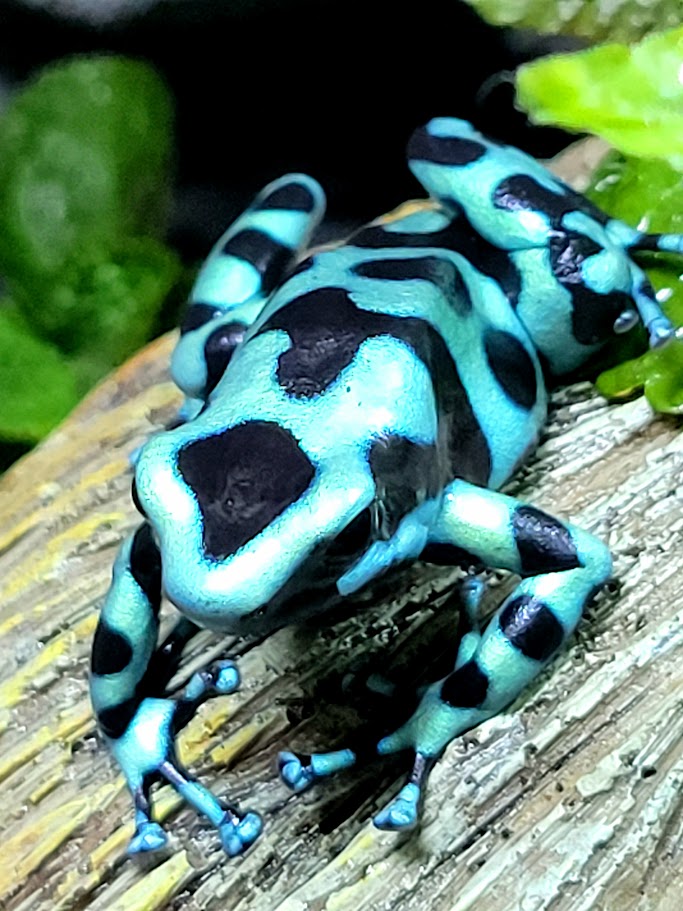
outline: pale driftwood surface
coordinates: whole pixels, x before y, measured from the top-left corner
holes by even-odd
[[[373,829],[369,819],[397,788],[400,769],[394,764],[332,781],[302,797],[292,797],[276,777],[273,760],[280,747],[335,744],[352,725],[350,716],[325,699],[325,686],[370,654],[382,668],[386,656],[412,655],[418,664],[449,645],[456,621],[449,609],[438,609],[438,592],[452,584],[454,573],[437,569],[411,575],[362,614],[323,630],[284,630],[257,646],[203,635],[182,674],[220,653],[238,654],[244,683],[239,694],[207,704],[182,738],[184,760],[220,793],[263,812],[266,834],[244,858],[229,860],[219,849],[215,835],[165,788],[158,807],[173,836],[174,851],[143,866],[125,858],[125,845],[132,832],[130,801],[114,764],[96,736],[85,684],[90,643],[118,542],[137,522],[129,496],[128,453],[173,415],[179,400],[166,373],[171,339],[153,344],[99,388],[51,438],[7,474],[0,485],[0,790],[2,794],[0,906],[7,909],[139,911],[163,908],[216,911],[356,911],[360,909],[530,911],[677,909],[683,893],[683,581],[683,439],[679,420],[654,416],[644,400],[609,406],[585,385],[559,392],[542,446],[511,489],[525,499],[578,522],[605,538],[613,549],[621,591],[604,595],[591,610],[571,645],[510,710],[453,744],[432,775],[422,831],[406,840]],[[499,601],[503,587],[493,584],[488,603]]]

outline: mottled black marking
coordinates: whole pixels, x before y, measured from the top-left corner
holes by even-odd
[[[363,262],[353,267],[352,272],[359,276],[379,280],[400,282],[418,280],[429,282],[438,288],[457,312],[463,316],[472,311],[472,303],[469,291],[460,272],[451,260],[433,255],[419,257],[398,257],[394,259],[382,259]]]
[[[587,199],[567,186],[558,182],[556,191],[551,190],[541,184],[534,178],[525,174],[516,174],[504,179],[496,188],[493,194],[494,207],[508,211],[532,210],[546,214],[555,229],[559,229],[562,218],[565,214],[575,211],[579,211],[587,215],[603,226],[611,219]]]
[[[534,362],[520,340],[510,333],[494,328],[487,330],[484,337],[484,347],[489,369],[509,399],[529,411],[533,408],[537,399],[537,380]]]
[[[605,294],[593,290],[587,286],[581,272],[583,262],[590,256],[600,253],[604,249],[591,239],[577,232],[561,230],[551,234],[549,247],[551,267],[555,276],[559,282],[571,295],[572,307],[572,329],[574,337],[582,344],[591,345],[605,340],[614,336],[614,322],[623,311],[632,305],[631,296],[624,291],[612,291]]]
[[[401,317],[365,310],[356,306],[344,288],[324,287],[301,295],[279,310],[260,328],[259,334],[273,330],[285,330],[292,340],[292,347],[279,356],[277,375],[279,382],[290,395],[300,398],[309,398],[322,393],[351,362],[362,342],[378,335],[388,335],[405,341],[430,371],[441,415],[441,425],[447,448],[443,483],[457,476],[478,484],[486,484],[490,474],[491,459],[487,441],[475,416],[451,355],[441,335],[426,321],[411,317]]]
[[[242,341],[247,328],[244,323],[236,321],[220,325],[208,336],[204,346],[204,354],[207,370],[207,381],[204,391],[204,395],[208,395],[213,390],[220,380],[236,348]]]
[[[461,254],[481,273],[494,279],[502,289],[512,306],[516,307],[521,291],[521,275],[509,252],[499,249],[482,237],[472,226],[463,213],[441,211],[452,217],[446,227],[435,231],[417,232],[398,232],[379,225],[370,225],[362,228],[349,238],[348,244],[359,247],[373,249],[395,248],[399,251],[403,248],[439,248],[451,250]]]
[[[455,708],[472,708],[480,706],[486,698],[488,687],[488,677],[481,669],[475,660],[471,659],[447,677],[441,686],[440,697],[445,703]]]
[[[443,165],[465,166],[482,158],[486,153],[487,149],[485,145],[473,139],[445,136],[438,136],[430,133],[425,126],[416,130],[410,138],[407,149],[407,156],[409,160],[425,161]]]
[[[369,452],[368,461],[375,482],[378,537],[387,541],[395,533],[402,518],[421,503],[440,492],[443,481],[442,473],[439,469],[439,460],[436,446],[419,444],[398,436],[392,436],[374,443]]]
[[[123,736],[134,717],[140,703],[140,699],[137,695],[129,698],[113,706],[103,709],[98,713],[97,718],[100,727],[105,736],[111,739],[117,739]]]
[[[203,541],[206,554],[220,561],[233,553],[261,532],[290,505],[297,501],[313,480],[314,468],[290,432],[277,424],[263,421],[251,421],[231,428],[221,433],[194,441],[179,451],[178,466],[185,481],[196,495],[203,518]]]
[[[222,250],[224,254],[243,259],[252,265],[260,274],[264,293],[268,294],[281,280],[292,257],[292,251],[265,233],[255,229],[244,229],[233,236],[227,241]]]
[[[100,619],[94,638],[91,657],[91,670],[93,674],[101,676],[119,673],[125,669],[132,659],[133,651],[130,643],[126,637],[109,626],[106,621]]]
[[[512,528],[521,563],[521,573],[526,576],[572,569],[582,565],[570,533],[566,526],[555,518],[531,506],[521,506],[514,510],[512,521]]]
[[[153,538],[151,527],[148,523],[143,523],[136,531],[132,543],[130,555],[130,570],[131,574],[149,602],[154,613],[158,613],[161,597],[161,558],[159,550]]]
[[[564,630],[551,609],[542,602],[529,595],[521,595],[508,602],[500,616],[499,623],[501,630],[508,640],[526,657],[539,661],[546,661],[560,647],[564,639]]]
[[[281,186],[258,202],[256,207],[258,210],[277,209],[296,210],[304,212],[311,212],[315,207],[315,199],[310,189],[300,183],[293,182]]]
[[[180,326],[181,335],[201,327],[222,312],[216,306],[203,303],[191,303],[186,311]]]
[[[658,234],[649,234],[645,235],[641,235],[639,239],[629,247],[634,253],[643,252],[667,252],[660,249],[660,246],[662,235]]]

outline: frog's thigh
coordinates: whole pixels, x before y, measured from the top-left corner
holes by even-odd
[[[449,489],[431,540],[468,551],[488,566],[511,570],[525,577],[501,606],[482,633],[464,638],[453,673],[429,688],[415,714],[404,727],[380,743],[380,753],[409,747],[426,756],[437,756],[453,737],[499,712],[528,685],[574,631],[587,602],[611,575],[611,558],[606,546],[591,534],[502,494],[455,480]]]

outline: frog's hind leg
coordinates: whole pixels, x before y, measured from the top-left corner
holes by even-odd
[[[415,751],[417,767],[422,770],[374,820],[380,828],[399,829],[415,826],[424,783],[429,767],[455,737],[500,712],[528,686],[574,631],[587,603],[611,575],[611,559],[607,548],[592,535],[511,498],[456,480],[447,491],[444,507],[433,532],[433,542],[463,548],[489,566],[511,570],[525,577],[481,632],[476,629],[462,639],[453,672],[427,688],[414,715],[394,733],[380,741],[377,748],[382,755],[409,748]]]
[[[315,180],[303,174],[288,174],[266,186],[250,206],[217,241],[200,271],[190,295],[187,312],[181,326],[181,336],[173,354],[171,368],[173,379],[188,397],[182,417],[192,418],[218,382],[246,331],[259,314],[267,297],[283,280],[309,242],[312,232],[323,216],[325,204],[323,191]]]
[[[683,253],[683,241],[678,235],[647,235],[611,218],[528,155],[484,137],[467,122],[451,118],[437,118],[415,132],[408,145],[409,166],[426,190],[445,207],[464,214],[476,231],[507,256],[509,273],[516,276],[509,301],[553,374],[574,370],[615,334],[630,330],[640,319],[646,328],[653,348],[663,345],[673,336],[673,328],[660,307],[650,283],[632,256],[649,251]]]
[[[261,830],[261,819],[255,814],[224,806],[202,785],[190,779],[175,756],[175,737],[203,702],[210,697],[234,692],[240,686],[238,673],[233,661],[219,661],[194,674],[178,699],[163,698],[164,689],[175,669],[183,646],[198,628],[183,620],[157,650],[161,594],[161,568],[159,551],[153,540],[150,527],[145,523],[122,546],[114,567],[113,581],[101,613],[93,645],[90,688],[98,723],[125,777],[134,799],[136,830],[129,847],[129,853],[152,851],[164,845],[167,837],[159,824],[153,820],[150,788],[155,781],[165,780],[190,804],[217,828],[224,848],[231,855],[239,854],[253,842]]]

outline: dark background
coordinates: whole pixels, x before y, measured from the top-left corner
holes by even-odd
[[[150,60],[166,78],[177,104],[177,189],[170,239],[187,258],[202,257],[227,223],[267,181],[289,170],[309,172],[323,184],[329,197],[328,235],[379,214],[409,197],[425,195],[405,168],[404,146],[412,130],[436,114],[467,117],[484,131],[545,158],[559,150],[569,139],[557,130],[530,128],[523,114],[515,110],[511,73],[519,63],[569,44],[487,26],[460,0],[422,0],[403,4],[398,0],[347,0],[342,4],[317,0],[166,0],[136,14],[120,0],[92,0],[91,14],[69,0],[0,0],[0,79],[9,90],[41,66],[64,55],[97,51],[124,53]]]

